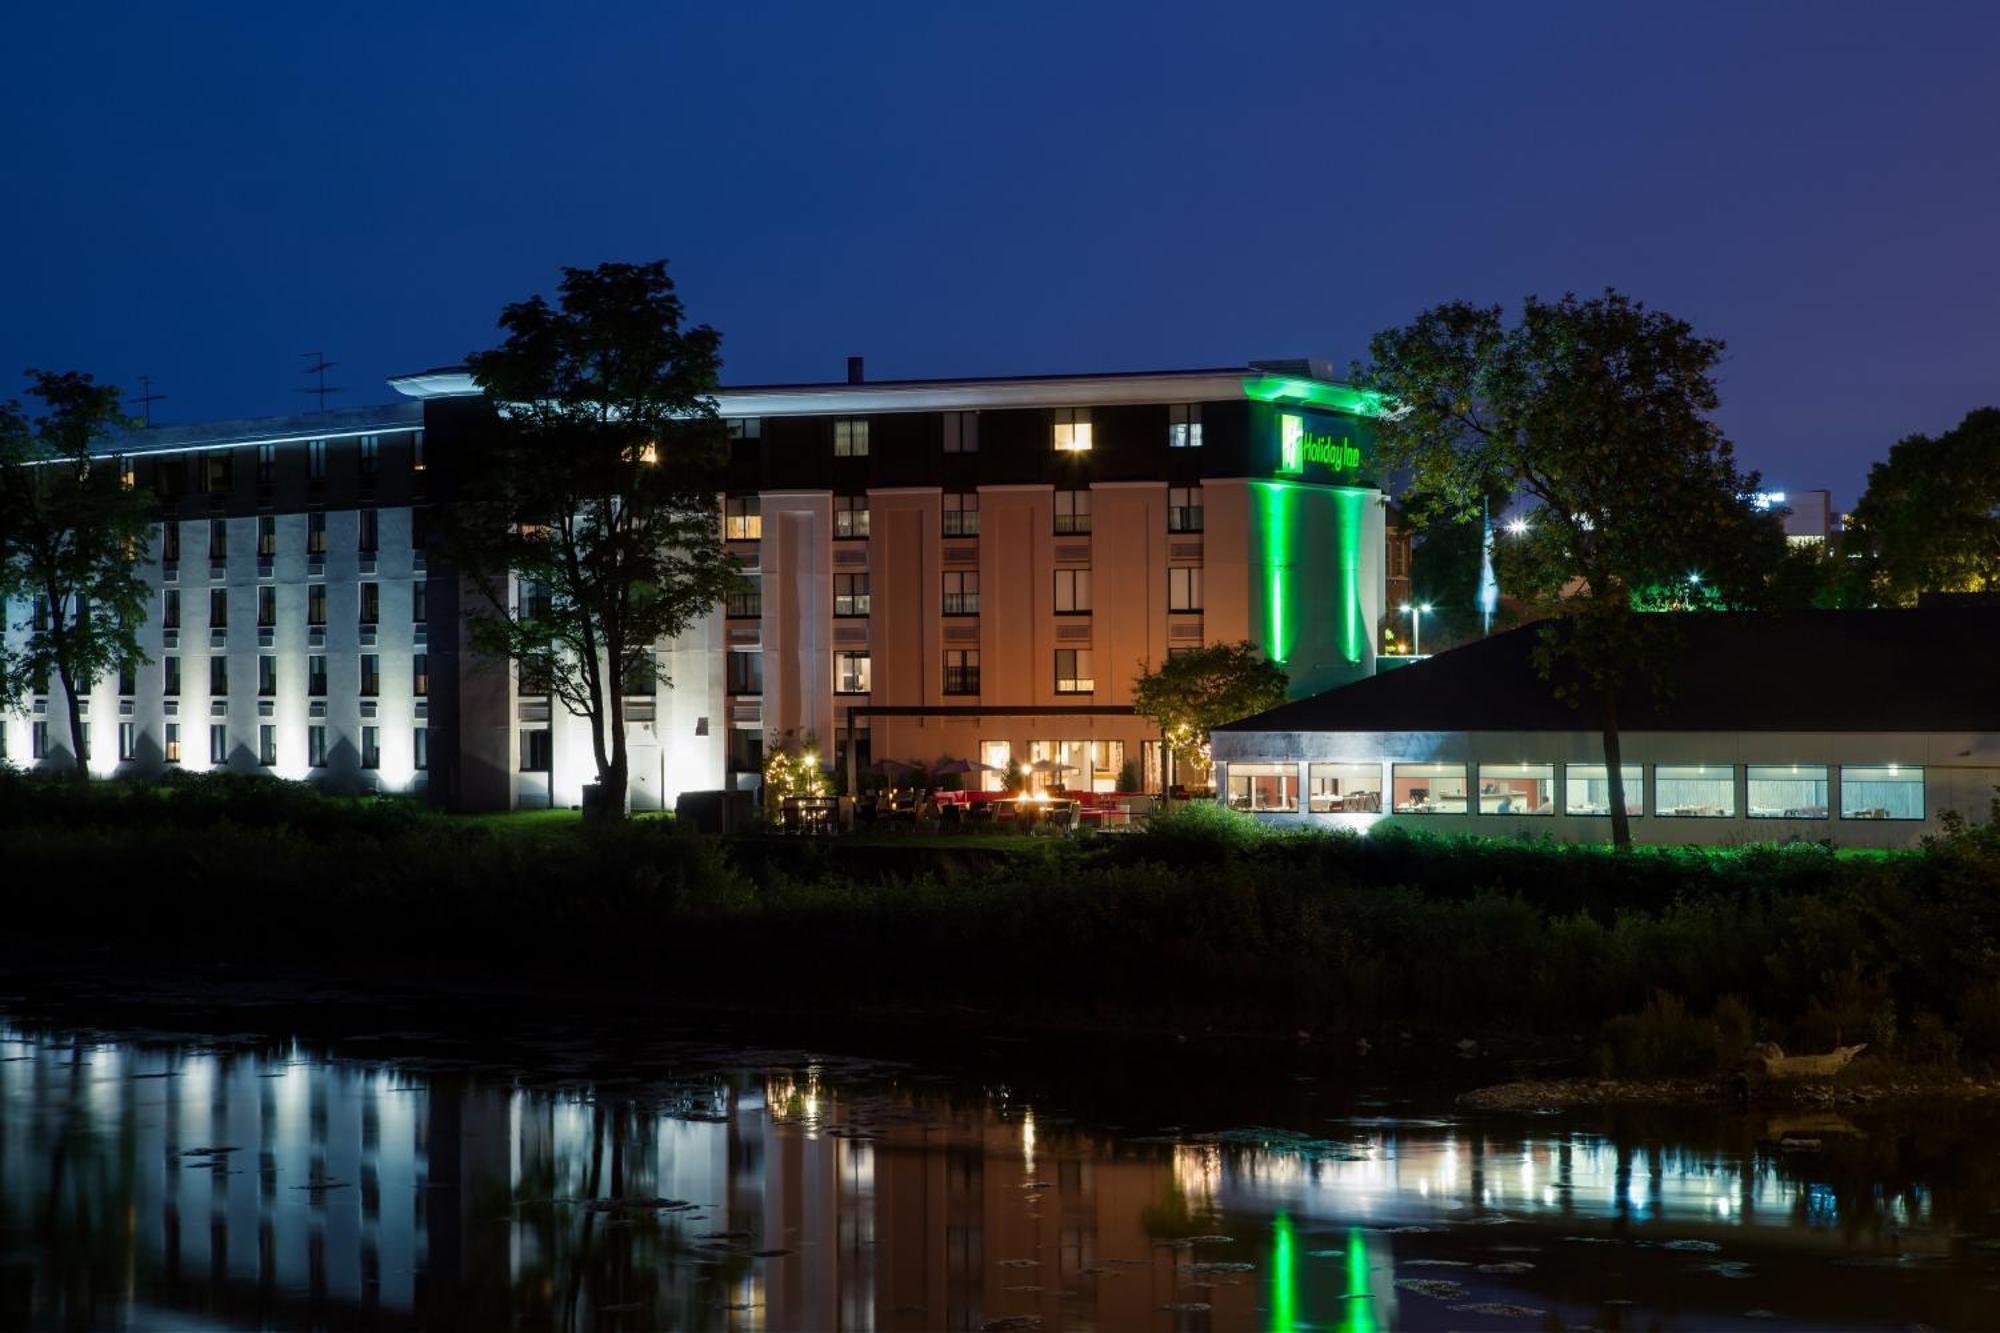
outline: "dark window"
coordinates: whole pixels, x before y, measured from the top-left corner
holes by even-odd
[[[1168,496],[1168,531],[1179,533],[1198,533],[1203,531],[1204,520],[1201,487],[1169,487]]]
[[[378,511],[372,508],[365,508],[358,511],[358,526],[357,549],[364,554],[373,554],[378,550],[379,538],[379,520]]]
[[[276,555],[276,528],[275,515],[263,514],[258,517],[257,553],[260,559],[271,559]]]
[[[550,732],[545,729],[537,729],[520,732],[520,770],[524,772],[548,772],[551,764],[551,751]]]
[[[326,549],[326,517],[324,511],[315,510],[308,513],[307,539],[307,553],[312,556],[324,556]]]
[[[657,690],[657,660],[650,650],[638,650],[628,654],[621,676],[620,685],[622,694],[627,697],[644,697],[654,695]]]
[[[727,690],[729,694],[753,695],[762,693],[762,653],[757,650],[732,650],[727,655]]]
[[[308,659],[308,693],[310,697],[321,698],[325,697],[328,691],[327,658],[323,655],[311,655]]]
[[[412,733],[412,765],[415,770],[421,772],[428,770],[428,727],[416,727]]]
[[[276,590],[273,586],[266,585],[258,587],[258,617],[257,622],[260,627],[269,628],[275,626]]]
[[[228,621],[228,594],[225,588],[210,589],[209,602],[209,623],[211,628],[226,628]]]
[[[379,744],[379,728],[375,726],[364,726],[361,730],[362,737],[361,752],[361,767],[365,770],[375,770],[381,767]]]
[[[1091,570],[1087,569],[1059,569],[1054,572],[1054,611],[1058,615],[1087,614],[1092,610]]]
[[[181,681],[179,657],[170,655],[162,658],[163,678],[163,694],[170,697],[180,694]]]
[[[979,500],[976,492],[948,492],[942,496],[942,534],[948,537],[976,536],[979,532]]]
[[[379,696],[380,679],[379,681],[380,659],[379,654],[362,654],[360,660],[360,696],[368,698]]]
[[[268,486],[274,481],[275,469],[275,455],[276,445],[264,444],[257,447],[256,479],[260,486]]]
[[[967,695],[980,693],[980,670],[978,650],[946,650],[945,657],[943,693],[950,695]]]
[[[946,615],[975,615],[979,613],[979,576],[977,572],[965,571],[946,571],[942,576],[943,584],[942,613]]]
[[[227,520],[218,518],[210,520],[208,551],[209,558],[213,563],[227,560]]]
[[[166,589],[163,594],[162,626],[166,629],[179,629],[181,624],[181,602],[179,589]]]
[[[745,575],[741,586],[734,588],[727,594],[725,603],[726,615],[739,618],[761,616],[761,577],[757,575]]]
[[[276,748],[276,726],[269,724],[259,724],[259,764],[265,767],[273,766],[277,763]]]
[[[217,766],[227,761],[227,729],[225,724],[212,724],[210,728],[210,763]]]
[[[311,440],[307,445],[308,468],[309,478],[319,482],[325,478],[327,467],[327,442],[323,440]]]
[[[372,582],[365,582],[360,585],[360,625],[375,625],[379,623],[379,584]]]
[[[176,520],[161,524],[161,560],[166,563],[174,563],[180,559],[180,525]]]
[[[209,680],[211,697],[219,697],[226,695],[228,690],[227,658],[221,655],[213,655],[210,659]]]
[[[412,583],[412,623],[423,624],[427,622],[427,580],[419,579]]]
[[[215,495],[226,495],[231,491],[233,478],[233,461],[232,450],[208,451],[202,455],[202,477],[204,492]]]
[[[1169,610],[1173,612],[1197,612],[1203,610],[1202,583],[1202,569],[1198,567],[1174,567],[1169,569]]]
[[[380,451],[379,436],[370,434],[360,437],[358,458],[360,475],[373,476],[379,472],[380,460]]]
[[[942,412],[942,446],[945,453],[970,453],[978,451],[977,412]]]
[[[316,768],[324,767],[326,763],[326,728],[322,725],[309,725],[307,733],[309,766]]]
[[[260,655],[259,659],[258,692],[261,697],[273,697],[276,693],[276,657],[272,655]]]
[[[1091,533],[1091,513],[1090,492],[1086,490],[1059,490],[1054,493],[1054,532],[1058,535],[1077,535]]]
[[[325,584],[315,583],[308,586],[308,625],[313,626],[324,626],[326,622],[327,606],[327,594]]]

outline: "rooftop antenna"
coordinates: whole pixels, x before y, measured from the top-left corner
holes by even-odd
[[[144,427],[149,429],[151,425],[150,413],[151,405],[155,402],[165,400],[167,396],[153,393],[151,389],[151,376],[142,374],[138,378],[142,388],[141,394],[130,398],[131,402],[139,406],[142,411]]]
[[[317,411],[323,415],[326,411],[326,398],[328,394],[338,393],[342,391],[339,387],[329,386],[326,382],[326,372],[336,364],[325,359],[322,351],[312,351],[301,354],[313,363],[305,368],[304,374],[317,377],[316,386],[302,388],[300,392],[310,395],[316,395],[318,399]]]

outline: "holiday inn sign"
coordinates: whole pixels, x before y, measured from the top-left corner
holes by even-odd
[[[1312,429],[1303,415],[1282,412],[1279,416],[1279,472],[1291,475],[1302,475],[1308,463],[1317,464],[1339,472],[1357,472],[1361,465],[1362,451],[1347,434]]]

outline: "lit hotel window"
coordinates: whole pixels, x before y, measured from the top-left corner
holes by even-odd
[[[1232,763],[1226,766],[1227,800],[1232,809],[1253,812],[1296,812],[1298,808],[1298,765],[1290,763]]]
[[[835,538],[866,538],[869,534],[869,504],[867,495],[841,495],[833,497],[833,512],[834,534]]]
[[[1746,770],[1745,799],[1747,817],[1754,818],[1823,819],[1828,818],[1828,771],[1824,765],[1747,765]]]
[[[1732,765],[1654,765],[1654,801],[1656,813],[1662,816],[1728,818],[1735,815],[1735,792],[1734,769]]]
[[[1373,763],[1342,764],[1338,763],[1313,763],[1308,766],[1308,799],[1310,812],[1336,814],[1377,813],[1381,811],[1382,785],[1381,765]]]
[[[1203,570],[1199,567],[1171,567],[1169,571],[1169,611],[1174,612],[1200,612],[1203,608]]]
[[[865,574],[834,574],[834,615],[841,617],[855,617],[869,615],[870,604],[869,576]]]
[[[761,539],[761,518],[759,510],[760,502],[757,496],[728,499],[725,504],[725,540],[737,540],[752,541]]]
[[[1892,764],[1875,766],[1843,765],[1840,771],[1842,819],[1899,820],[1920,820],[1926,817],[1924,770],[1917,766]]]
[[[308,512],[307,543],[307,553],[312,556],[324,556],[326,548],[326,516],[324,511],[316,510]]]
[[[174,764],[181,763],[180,727],[178,723],[165,723],[164,728],[164,741],[163,754],[164,762]]]
[[[1175,448],[1188,448],[1199,447],[1203,444],[1202,433],[1201,409],[1198,404],[1176,404],[1169,406],[1169,446]]]
[[[1058,408],[1053,411],[1053,448],[1060,452],[1086,452],[1092,449],[1092,427],[1089,408]]]
[[[835,654],[835,692],[841,694],[864,694],[869,692],[871,687],[871,659],[867,652],[842,651]]]
[[[869,455],[869,422],[863,418],[839,418],[834,421],[834,456],[839,457],[865,457]]]
[[[1565,789],[1565,813],[1574,816],[1608,816],[1611,812],[1611,794],[1606,765],[1600,764],[1573,763],[1566,766]],[[1621,767],[1622,783],[1628,815],[1639,816],[1644,814],[1643,778],[1641,765],[1625,765]]]
[[[276,554],[276,529],[275,516],[271,514],[263,514],[258,516],[257,543],[257,553],[260,559],[272,559]]]
[[[1517,765],[1498,765],[1481,763],[1478,768],[1479,794],[1478,812],[1487,815],[1514,815],[1553,816],[1555,812],[1555,770],[1552,764]]]
[[[1393,812],[1403,814],[1467,814],[1468,789],[1466,767],[1456,764],[1394,764],[1392,770]]]
[[[1057,649],[1055,653],[1055,692],[1059,694],[1090,693],[1094,691],[1091,649]]]

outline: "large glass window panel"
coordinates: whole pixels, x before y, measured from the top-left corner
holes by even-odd
[[[1824,765],[1747,765],[1746,770],[1746,814],[1751,818],[1822,819],[1828,818],[1828,772]]]
[[[1382,767],[1374,763],[1313,763],[1308,766],[1308,808],[1311,813],[1379,813],[1382,808]]]
[[[1479,813],[1493,815],[1553,816],[1555,812],[1555,769],[1552,764],[1508,765],[1482,764],[1478,768],[1479,790]]]
[[[1392,776],[1393,810],[1401,814],[1462,814],[1468,811],[1468,784],[1466,767],[1458,763],[1394,764]]]
[[[1609,816],[1611,812],[1611,789],[1606,765],[1573,763],[1566,766],[1565,813],[1576,816]],[[1627,812],[1631,817],[1644,814],[1643,771],[1641,765],[1621,765],[1621,772]]]
[[[997,792],[1005,790],[1007,773],[1012,761],[1012,743],[1004,740],[982,740],[980,744],[980,761],[986,770],[981,773],[981,788],[986,791]]]
[[[1226,767],[1227,800],[1231,808],[1251,812],[1296,812],[1298,808],[1299,766],[1295,763],[1230,762]]]
[[[1919,766],[1891,764],[1878,766],[1846,765],[1841,766],[1841,815],[1843,819],[1920,820],[1926,817],[1925,771]]]
[[[1656,765],[1654,802],[1657,814],[1668,817],[1698,817],[1729,818],[1735,815],[1735,786],[1733,765]]]

